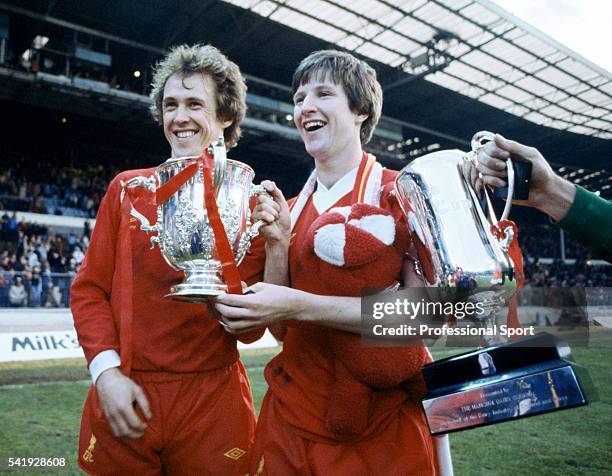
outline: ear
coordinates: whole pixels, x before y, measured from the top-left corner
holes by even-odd
[[[365,114],[360,114],[356,116],[356,123],[361,125],[364,122],[368,119],[369,115]]]
[[[226,121],[220,122],[222,129],[225,129],[230,126],[233,122],[232,120],[228,120]]]

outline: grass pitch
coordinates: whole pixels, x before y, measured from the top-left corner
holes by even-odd
[[[588,369],[599,391],[600,401],[589,406],[451,434],[451,443],[456,476],[501,475],[577,475],[612,475],[612,348],[608,347],[574,348],[575,360]],[[76,465],[76,447],[81,410],[89,382],[83,359],[49,361],[0,364],[0,474],[33,475],[81,474]],[[256,407],[259,408],[267,386],[263,376],[263,367],[277,351],[257,350],[243,352],[243,360],[249,371]],[[10,469],[6,466],[7,457],[66,457],[67,467],[49,470],[24,468]]]

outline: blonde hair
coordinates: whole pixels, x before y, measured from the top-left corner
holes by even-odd
[[[216,48],[210,45],[197,44],[192,46],[182,45],[172,48],[166,56],[155,65],[150,96],[153,101],[150,111],[153,117],[158,123],[162,123],[162,105],[164,88],[168,79],[173,75],[179,73],[183,78],[196,74],[209,75],[216,87],[216,114],[219,121],[231,121],[230,125],[224,130],[224,140],[228,148],[235,146],[241,134],[240,125],[246,114],[246,85],[238,66],[230,60]]]

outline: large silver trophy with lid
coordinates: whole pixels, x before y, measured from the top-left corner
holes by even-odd
[[[429,284],[438,288],[444,298],[469,300],[484,304],[479,324],[485,329],[495,329],[497,311],[506,304],[518,288],[517,265],[510,256],[514,230],[512,226],[507,227],[497,236],[491,229],[500,229],[509,212],[514,185],[514,169],[511,159],[507,160],[508,180],[508,198],[499,225],[485,190],[487,214],[483,208],[472,186],[469,173],[471,165],[477,163],[477,154],[484,140],[493,140],[494,134],[479,131],[472,140],[472,151],[447,150],[428,154],[415,160],[401,171],[395,182],[395,193],[413,231],[428,262],[427,271]],[[431,434],[436,435],[587,404],[591,382],[585,371],[568,359],[569,349],[549,333],[540,333],[511,342],[494,332],[484,339],[488,347],[444,359],[425,365],[422,370],[428,393],[421,400]]]
[[[485,140],[493,140],[494,134],[484,131],[476,134],[472,140],[472,151],[467,153],[459,150],[445,150],[428,154],[415,160],[402,170],[396,180],[395,193],[412,229],[427,251],[433,273],[429,278],[431,285],[448,290],[449,294],[459,290],[468,295],[467,300],[478,301],[484,305],[485,312],[480,319],[481,325],[488,327],[495,326],[495,316],[517,289],[517,279],[515,266],[507,251],[514,237],[512,228],[505,228],[505,239],[500,240],[491,232],[491,225],[499,223],[487,195],[488,214],[482,207],[469,179],[469,165],[477,160],[476,155]],[[508,159],[508,197],[500,222],[508,217],[514,185],[514,171],[512,161]],[[497,335],[490,335],[486,337],[488,345],[501,341]]]
[[[172,287],[167,297],[178,300],[193,302],[203,302],[209,297],[227,292],[227,286],[223,280],[221,262],[204,200],[204,183],[202,173],[196,173],[179,187],[177,191],[157,207],[157,221],[151,225],[144,215],[132,208],[131,215],[139,221],[144,232],[157,234],[151,237],[152,248],[158,244],[163,257],[170,267],[185,272],[185,281]],[[227,159],[223,139],[221,137],[209,147],[208,151],[214,157],[213,182],[219,214],[237,265],[246,254],[263,221],[250,224],[249,199],[256,194],[267,193],[262,185],[253,185],[254,170],[244,163]],[[144,187],[154,193],[197,161],[197,157],[169,158],[156,169],[152,177],[137,176],[128,181],[127,187]]]

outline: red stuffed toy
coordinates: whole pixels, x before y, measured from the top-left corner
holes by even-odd
[[[396,223],[390,212],[375,206],[359,203],[349,207],[334,208],[314,221],[308,232],[301,262],[306,270],[321,279],[313,280],[309,292],[325,295],[360,296],[364,288],[385,288],[396,284],[409,242],[407,226]],[[335,357],[335,384],[331,391],[326,417],[326,427],[340,440],[348,440],[358,436],[366,429],[370,416],[371,406],[376,390],[395,387],[410,379],[419,387],[420,369],[428,360],[428,352],[421,344],[407,347],[364,347],[358,335],[329,328],[327,332],[331,351]]]

